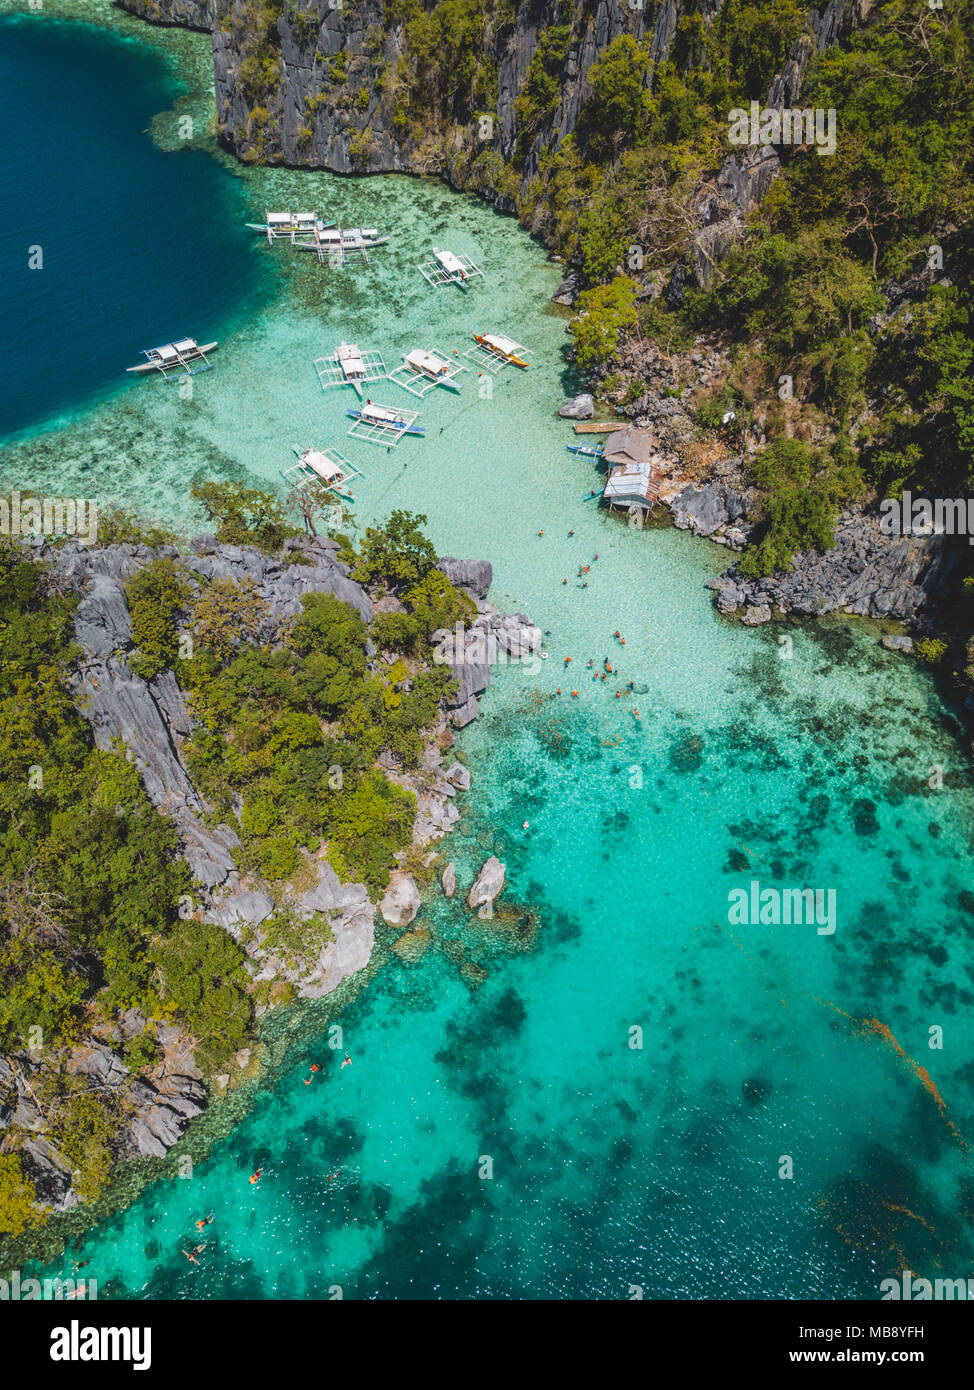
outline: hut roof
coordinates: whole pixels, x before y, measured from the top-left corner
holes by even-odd
[[[603,456],[607,463],[650,463],[654,453],[654,441],[650,431],[634,426],[612,432],[606,439]]]

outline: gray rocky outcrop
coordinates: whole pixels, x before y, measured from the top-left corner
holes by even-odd
[[[120,7],[151,23],[166,24],[209,32],[216,21],[218,7],[217,0],[117,0]]]
[[[587,392],[576,396],[559,409],[558,413],[560,417],[570,419],[587,420],[592,418],[594,414],[594,397]]]
[[[441,886],[445,897],[451,899],[455,896],[457,885],[457,879],[455,866],[452,861],[445,866],[441,878]]]
[[[417,885],[411,876],[400,871],[393,871],[385,893],[379,904],[379,911],[387,925],[400,927],[408,925],[415,919],[420,907],[420,895]]]
[[[695,534],[714,539],[731,539],[733,543],[740,544],[750,529],[747,523],[747,515],[751,500],[750,494],[720,480],[715,480],[700,486],[689,486],[669,503],[673,524],[682,529],[689,529]]]
[[[468,593],[473,599],[485,599],[492,582],[492,567],[488,561],[460,560],[447,556],[438,558],[438,567],[446,576],[450,583]]]
[[[444,774],[445,779],[455,788],[462,791],[469,790],[471,783],[470,771],[462,764],[455,760],[446,770]]]
[[[816,616],[836,612],[914,622],[927,606],[947,598],[958,557],[951,537],[939,534],[887,536],[880,532],[878,515],[854,507],[842,514],[835,528],[835,546],[825,552],[809,551],[796,555],[787,571],[765,578],[744,577],[733,566],[708,584],[718,595],[718,608],[726,612],[770,606],[801,615]]]
[[[73,1174],[70,1162],[43,1136],[35,1136],[24,1142],[19,1150],[23,1172],[34,1184],[37,1194],[37,1206],[55,1212],[66,1211],[77,1205],[81,1200],[73,1185]]]
[[[451,722],[460,729],[473,721],[479,710],[478,696],[486,690],[490,682],[492,666],[500,660],[529,658],[542,644],[541,629],[525,614],[502,614],[482,599],[478,599],[478,616],[467,626],[437,635],[437,659],[450,666],[457,690],[450,700]]]
[[[761,625],[771,620],[772,614],[770,606],[766,604],[747,604],[741,617],[742,623],[747,626],[756,626]]]
[[[468,906],[473,909],[492,903],[503,890],[506,884],[506,876],[505,865],[495,856],[491,856],[485,863],[476,878],[467,898]]]

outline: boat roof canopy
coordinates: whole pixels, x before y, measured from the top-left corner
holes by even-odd
[[[505,353],[512,353],[525,351],[524,347],[508,337],[498,334],[483,334],[484,340],[492,346]]]
[[[436,260],[448,271],[456,271],[464,269],[462,261],[451,251],[434,248],[433,254]]]
[[[331,482],[344,476],[342,467],[325,453],[321,451],[309,448],[300,455],[300,461],[308,466],[320,477],[326,481]]]

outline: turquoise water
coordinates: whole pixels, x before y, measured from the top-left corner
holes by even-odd
[[[281,277],[276,298],[244,314],[191,394],[160,381],[135,383],[64,430],[42,431],[1,458],[6,476],[101,481],[106,500],[135,501],[161,517],[185,518],[194,475],[273,482],[297,445],[338,445],[360,468],[358,527],[398,506],[422,512],[442,553],[492,559],[496,605],[525,610],[550,634],[539,668],[499,667],[479,720],[458,739],[474,777],[459,829],[440,848],[459,865],[458,905],[431,891],[421,919],[433,939],[418,965],[387,956],[341,1014],[341,1049],[328,1047],[325,1010],[305,1011],[246,1116],[184,1180],[157,1182],[73,1250],[106,1293],[129,1297],[415,1297],[645,1297],[877,1297],[879,1279],[904,1267],[961,1277],[970,1271],[972,986],[971,787],[958,727],[923,670],[880,649],[874,628],[844,620],[789,627],[791,655],[774,628],[749,631],[718,618],[703,583],[725,563],[723,551],[670,530],[632,531],[585,500],[596,474],[563,450],[571,434],[554,412],[576,382],[564,360],[564,318],[548,304],[560,272],[512,221],[425,180],[360,180],[254,168],[242,177],[246,216],[276,205],[314,206],[346,225],[379,224],[394,236],[366,268],[334,272],[258,240],[238,253],[252,274]],[[529,372],[465,377],[459,398],[435,392],[422,406],[428,436],[388,451],[345,437],[350,391],[321,392],[311,362],[346,336],[394,361],[414,345],[462,352],[482,329],[506,331],[533,349]],[[838,928],[728,926],[728,890],[750,883],[836,889]],[[474,256],[487,275],[467,291],[429,289],[416,268],[434,243]],[[492,923],[468,914],[461,897],[489,852],[505,859],[510,886]],[[195,1218],[216,1212],[201,1266],[184,1260]],[[385,382],[372,399],[406,408],[419,402]],[[608,656],[619,678],[595,682],[586,666]],[[943,1051],[927,1047],[930,1026],[944,1028]],[[942,1108],[915,1068],[926,1067]]]
[[[174,95],[171,67],[158,50],[91,28],[38,16],[0,17],[0,125],[7,134],[0,172],[0,204],[6,211],[0,231],[0,275],[5,321],[24,330],[26,336],[5,332],[0,339],[0,439],[54,416],[66,416],[117,385],[125,368],[141,360],[141,350],[184,336],[215,340],[231,312],[258,287],[258,268],[244,253],[247,235],[234,213],[239,192],[236,180],[199,150],[180,149],[168,154],[155,147],[147,130],[151,117]]]

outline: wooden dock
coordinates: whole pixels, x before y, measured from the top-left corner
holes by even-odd
[[[610,433],[625,427],[632,422],[627,421],[615,422],[606,422],[584,421],[575,423],[573,431],[577,434],[591,434]]]

